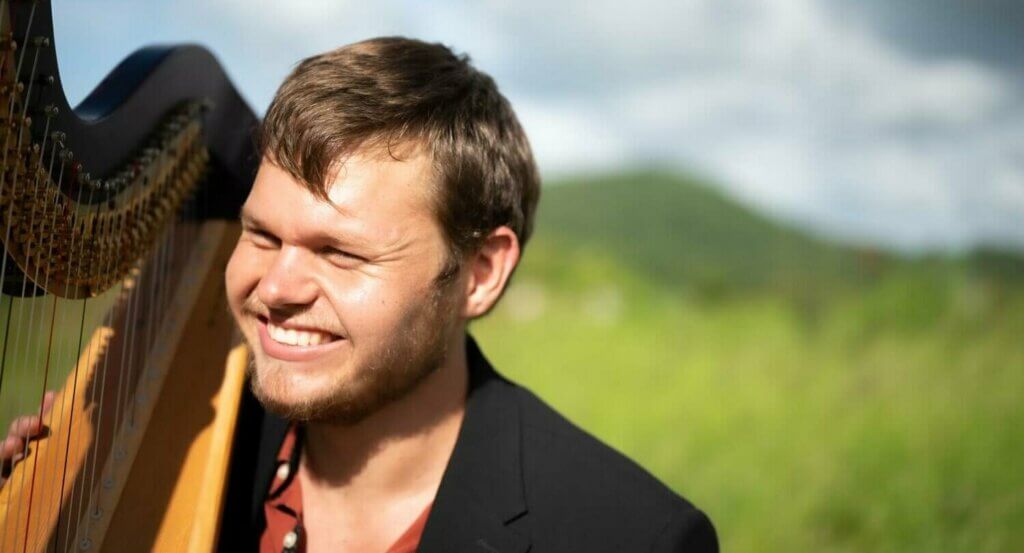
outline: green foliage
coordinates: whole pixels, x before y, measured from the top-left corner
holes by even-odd
[[[1021,259],[1009,253],[914,259],[823,243],[749,213],[703,186],[655,172],[547,187],[537,233],[510,290],[494,313],[471,328],[494,363],[511,377],[526,384],[581,425],[623,451],[709,512],[728,551],[1024,551],[1024,472],[1015,467],[1024,454],[1024,414],[1019,397],[1024,387],[1024,280]]]
[[[639,172],[631,174],[608,176],[585,181],[573,180],[554,184],[545,189],[538,216],[537,233],[563,252],[585,245],[598,245],[639,273],[669,286],[687,285],[697,293],[717,297],[724,293],[767,288],[793,293],[822,282],[851,281],[867,272],[860,259],[839,248],[774,222],[738,205],[704,183],[662,172]]]

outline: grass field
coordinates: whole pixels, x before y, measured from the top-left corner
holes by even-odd
[[[1024,344],[1024,290],[1018,257],[999,255],[914,260],[826,245],[779,229],[766,235],[760,220],[724,203],[712,219],[727,232],[703,232],[700,261],[690,264],[686,236],[673,236],[672,219],[686,216],[686,204],[660,210],[671,215],[644,219],[628,205],[665,197],[664,186],[671,178],[646,175],[619,177],[600,184],[548,187],[537,236],[499,309],[471,329],[498,370],[527,385],[583,427],[620,449],[708,512],[718,527],[725,551],[1024,551],[1024,431]],[[609,227],[629,228],[631,220],[639,226],[663,226],[663,233],[609,238]],[[717,282],[709,282],[699,265],[714,265]],[[699,186],[677,183],[691,195],[703,194]],[[790,246],[789,262],[771,255]],[[657,197],[643,199],[653,177]],[[647,259],[660,251],[666,259]]]
[[[909,258],[869,248],[853,248],[818,239],[747,211],[700,183],[655,171],[574,180],[546,188],[534,239],[508,293],[494,313],[470,327],[493,363],[506,375],[526,385],[585,428],[627,454],[707,511],[718,528],[724,551],[921,552],[1024,551],[1024,401],[1024,257],[997,251]],[[0,397],[0,422],[29,409],[41,391],[44,344],[31,343],[32,335],[45,336],[47,298],[12,303],[0,302],[0,326],[11,308],[17,321],[34,312],[36,332],[11,331]],[[60,381],[75,355],[70,341],[54,345],[50,382]],[[62,325],[77,325],[81,310],[61,303]],[[93,309],[86,318],[98,322],[101,311]]]

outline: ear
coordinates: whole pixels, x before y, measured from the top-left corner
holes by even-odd
[[[510,276],[520,259],[520,246],[516,235],[508,226],[502,226],[495,229],[486,237],[478,251],[468,259],[465,268],[468,275],[466,283],[466,299],[463,310],[463,316],[470,320],[488,313],[501,296]]]

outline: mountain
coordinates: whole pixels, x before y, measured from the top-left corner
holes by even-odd
[[[550,265],[579,251],[600,251],[661,284],[713,296],[755,290],[780,291],[798,296],[815,295],[835,286],[852,286],[869,279],[893,260],[891,254],[832,244],[758,214],[697,179],[659,171],[640,171],[593,177],[568,179],[544,186],[535,228],[536,256],[542,258],[533,265]],[[532,262],[530,249],[525,262]]]

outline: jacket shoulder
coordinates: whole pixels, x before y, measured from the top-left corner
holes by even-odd
[[[583,550],[588,551],[718,551],[714,529],[708,517],[690,502],[670,489],[638,464],[575,425],[526,388],[510,383],[510,391],[519,407],[522,433],[522,451],[526,498],[529,512],[525,521],[535,536],[549,536],[549,544],[535,543],[543,551]]]

